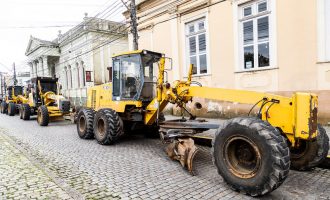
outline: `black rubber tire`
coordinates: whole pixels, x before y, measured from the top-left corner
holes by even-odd
[[[319,134],[317,138],[317,142],[319,146],[318,153],[317,155],[311,163],[313,165],[317,166],[321,164],[327,157],[329,150],[329,138],[327,134],[325,129],[324,129],[322,125],[318,124],[318,132]]]
[[[213,144],[212,150],[215,164],[218,170],[218,172],[233,189],[247,194],[253,196],[260,196],[271,192],[280,186],[288,176],[290,165],[290,154],[288,146],[284,138],[279,131],[268,123],[257,118],[249,117],[248,118],[240,117],[229,120],[217,130]],[[249,141],[251,144],[251,149],[256,152],[255,156],[251,156],[258,160],[255,168],[246,177],[246,171],[241,171],[237,174],[238,170],[234,169],[228,160],[233,159],[232,157],[244,155],[240,152],[236,152],[241,149],[229,145],[242,141]],[[235,151],[234,155],[226,152]],[[237,145],[240,147],[243,145]]]
[[[74,115],[73,116],[73,122],[76,123],[77,123],[78,117],[78,115],[81,109],[83,109],[83,107],[81,106],[75,106],[73,110]]]
[[[318,134],[316,138],[316,140],[310,141],[304,141],[303,145],[301,145],[301,149],[291,149],[291,168],[300,171],[307,171],[312,169],[316,167],[322,163],[326,158],[329,150],[329,139],[324,128],[320,125],[318,125]],[[302,153],[297,153],[297,152],[301,152]]]
[[[8,104],[8,115],[10,116],[14,116],[15,115],[17,111],[16,110],[16,104],[11,102]]]
[[[19,112],[19,116],[21,120],[23,117],[23,109],[22,105],[23,104],[19,105],[19,110],[18,108]]]
[[[107,145],[114,144],[120,137],[123,133],[123,123],[120,117],[117,112],[111,109],[102,109],[97,112],[94,119],[94,125],[93,123],[94,131],[94,136],[98,143],[102,145]]]
[[[0,107],[0,113],[4,114],[4,103],[6,102],[1,102]]]
[[[330,169],[330,157],[326,157],[325,159],[318,167],[326,169]]]
[[[8,104],[6,102],[2,102],[2,107],[1,105],[2,111],[3,114],[7,114],[8,110]]]
[[[78,136],[83,139],[92,139],[94,138],[93,125],[95,112],[91,109],[85,108],[82,109],[81,108],[77,116],[77,128]]]
[[[48,110],[46,106],[43,105],[39,107],[37,113],[37,121],[40,126],[47,126],[49,123],[49,115]]]
[[[21,107],[22,111],[21,109],[22,113],[22,119],[25,120],[29,120],[31,115],[31,107],[27,104],[22,104]]]

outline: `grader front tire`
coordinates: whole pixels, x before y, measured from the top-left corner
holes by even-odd
[[[16,104],[11,102],[8,104],[8,115],[10,116],[14,116],[15,115],[17,111],[16,110]]]
[[[277,129],[273,127],[268,123],[256,118],[234,118],[226,122],[224,126],[219,128],[213,142],[213,151],[214,161],[219,173],[232,188],[252,196],[259,196],[269,193],[279,187],[287,177],[290,169],[290,151],[284,138]]]
[[[49,123],[49,115],[48,110],[46,106],[43,105],[38,108],[37,117],[37,121],[40,126],[47,126]]]
[[[19,109],[19,115],[20,119],[23,119],[23,108],[22,104],[20,105],[18,111]]]
[[[22,119],[25,120],[29,120],[31,115],[31,109],[29,105],[27,104],[22,104],[21,110],[22,112]]]
[[[94,135],[99,144],[106,145],[114,144],[119,138],[122,135],[123,131],[123,124],[117,112],[111,109],[102,109],[97,112],[94,121]]]
[[[310,170],[316,167],[323,162],[326,157],[328,153],[329,147],[329,139],[325,130],[321,125],[318,125],[318,134],[315,141],[301,141],[299,147],[300,148],[291,148],[291,165],[293,169],[301,171],[305,171]]]
[[[85,139],[93,139],[94,137],[93,127],[94,115],[94,111],[91,109],[86,109],[82,108],[84,109],[80,109],[78,114],[77,117],[77,131],[80,138]]]

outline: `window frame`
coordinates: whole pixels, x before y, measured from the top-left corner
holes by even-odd
[[[189,38],[193,37],[194,36],[196,40],[196,53],[197,73],[192,75],[194,77],[203,76],[207,76],[211,74],[210,61],[209,39],[208,24],[208,18],[207,13],[202,13],[204,14],[197,15],[193,17],[183,20],[182,24],[183,38],[185,50],[184,61],[184,75],[182,76],[186,77],[189,70],[190,64],[190,57],[191,57],[190,53]],[[189,28],[188,27],[192,24],[194,24],[194,27],[198,27],[198,23],[202,21],[204,21],[204,30],[198,31],[191,34],[188,32]],[[205,52],[201,53],[199,53],[199,49],[198,36],[204,34],[205,34],[205,46],[206,44]],[[205,73],[200,73],[200,64],[199,60],[201,55],[206,55],[206,62],[207,64],[206,68],[207,72]]]
[[[326,0],[318,0],[317,3],[317,19],[318,39],[318,55],[317,62],[320,63],[330,63],[330,26],[327,27],[327,23],[330,24],[330,12],[328,8],[327,10],[328,6],[330,9],[330,2]]]
[[[236,21],[237,27],[236,45],[237,51],[237,57],[236,72],[255,71],[271,69],[277,68],[276,64],[277,60],[276,46],[275,17],[273,17],[275,13],[275,8],[274,1],[268,0],[255,0],[241,3],[238,0],[233,7],[236,11],[237,15],[234,16],[234,21]],[[269,65],[267,66],[259,67],[258,46],[268,42],[269,56]],[[268,39],[263,39],[259,42],[258,35],[258,19],[265,18],[263,17],[268,17]],[[254,68],[245,68],[244,57],[244,47],[253,45],[254,51]],[[253,25],[253,42],[250,44],[244,44],[244,33],[243,24],[248,21],[252,21]],[[259,5],[265,2],[267,3],[267,7],[265,11],[258,12]],[[248,8],[250,6],[252,11],[251,15],[244,16],[244,9]]]

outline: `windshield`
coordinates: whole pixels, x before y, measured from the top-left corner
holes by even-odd
[[[20,86],[15,86],[14,91],[14,95],[16,96],[24,94],[23,93],[23,88]]]
[[[130,55],[114,60],[113,65],[113,96],[116,97],[121,97],[121,99],[137,99],[141,89],[141,63],[140,56],[141,55],[138,54],[134,55]]]
[[[51,91],[55,93],[56,95],[57,91],[57,86],[56,82],[42,82],[40,83],[41,85],[42,93],[47,93],[45,92]]]

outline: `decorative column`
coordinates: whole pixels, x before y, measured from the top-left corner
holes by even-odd
[[[38,64],[36,60],[35,59],[32,63],[33,65],[34,73],[34,77],[37,77],[38,75]]]
[[[38,59],[38,71],[39,69],[38,74],[40,76],[44,76],[43,60],[43,59],[44,58],[40,57]]]
[[[42,56],[43,64],[43,76],[48,77],[50,77],[50,71],[49,73],[50,69],[48,65],[48,56]]]
[[[28,62],[28,64],[30,68],[30,78],[34,77],[33,74],[33,63],[32,62]]]

